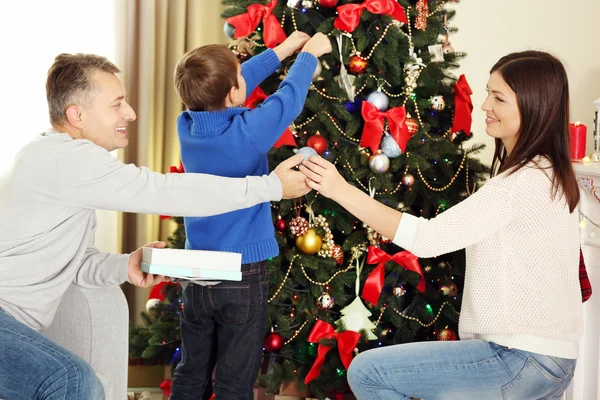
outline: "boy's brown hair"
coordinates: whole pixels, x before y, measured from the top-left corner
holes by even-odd
[[[190,51],[178,62],[174,74],[174,81],[176,89],[187,109],[194,111],[214,111],[226,109],[226,97],[232,87],[239,88],[237,79],[239,63],[236,57],[230,49],[223,45],[205,45]]]
[[[79,104],[86,105],[90,100],[90,94],[94,87],[93,82],[91,77],[94,72],[98,71],[116,74],[121,71],[114,64],[104,57],[92,54],[72,54],[62,53],[56,57],[53,64],[48,71],[46,83],[46,94],[51,124],[56,125],[60,125],[67,122],[65,113],[68,107],[74,104]]]

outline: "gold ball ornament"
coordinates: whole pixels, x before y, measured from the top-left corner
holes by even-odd
[[[315,228],[310,228],[302,235],[297,237],[295,242],[297,248],[305,254],[309,255],[316,254],[321,248],[323,240],[318,234]]]

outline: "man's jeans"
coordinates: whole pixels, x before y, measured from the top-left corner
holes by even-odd
[[[34,399],[55,400],[104,400],[103,386],[92,369],[85,361],[53,342],[45,336],[39,333],[18,321],[0,308],[0,399],[13,400],[30,400]]]
[[[243,278],[241,282],[225,281],[208,287],[190,283],[185,289],[183,295],[184,306],[180,321],[182,344],[182,358],[175,370],[170,400],[199,399],[208,400],[212,393],[212,371],[217,364],[215,389],[216,398],[220,400],[253,400],[253,386],[260,369],[268,302],[268,285],[266,269],[266,261],[242,265]]]
[[[400,400],[414,397],[430,400],[442,399],[449,400],[508,400],[559,399],[571,380],[575,370],[576,360],[549,356],[509,348],[492,343],[479,340],[416,342],[368,350],[360,354],[351,362],[348,374],[348,380],[355,395],[359,400]]]

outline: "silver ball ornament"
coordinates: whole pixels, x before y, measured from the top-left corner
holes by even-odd
[[[328,292],[323,292],[319,298],[318,298],[316,303],[317,307],[321,310],[326,310],[330,309],[334,306],[335,302],[333,297],[330,296]]]
[[[234,39],[235,31],[235,27],[231,24],[229,22],[225,22],[223,29],[226,36],[231,39]]]
[[[295,154],[301,154],[304,156],[304,160],[307,160],[309,156],[318,156],[318,154],[316,150],[311,147],[306,146],[299,149],[295,149],[293,150]]]
[[[386,134],[383,139],[381,143],[381,147],[383,154],[390,158],[395,158],[401,156],[402,152],[399,146],[390,134]]]
[[[146,304],[146,312],[150,313],[152,309],[153,309],[159,305],[160,303],[161,305],[161,300],[154,298],[153,299],[149,299]]]
[[[430,101],[430,105],[433,110],[437,111],[441,111],[445,109],[445,102],[444,97],[440,95],[435,95],[437,96],[432,96],[429,101]]]
[[[372,171],[376,173],[385,173],[389,169],[390,165],[390,160],[387,155],[383,154],[379,149],[378,153],[370,157],[369,162],[369,166]]]
[[[389,99],[387,95],[380,90],[378,90],[373,92],[367,97],[367,101],[372,104],[380,111],[384,111],[388,109],[389,105]]]

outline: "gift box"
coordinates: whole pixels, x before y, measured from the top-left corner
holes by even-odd
[[[241,268],[241,253],[197,250],[177,249],[166,249],[148,248],[144,247],[141,265],[142,271],[155,274],[163,275],[175,278],[181,278],[189,280],[220,280],[241,281],[242,277]]]

